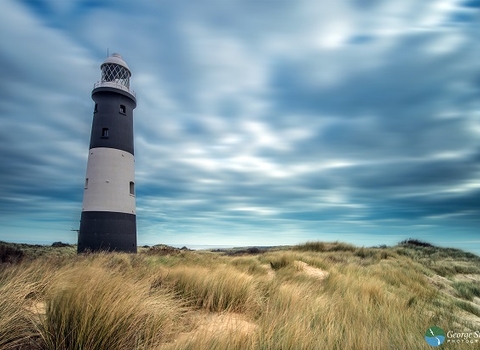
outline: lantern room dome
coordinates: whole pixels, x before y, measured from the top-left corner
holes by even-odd
[[[134,91],[130,88],[130,82],[131,72],[128,66],[120,54],[114,53],[106,58],[104,62],[101,65],[101,80],[95,84],[93,89],[92,94],[101,89],[113,89],[120,90],[123,92],[127,92],[134,101],[136,101],[136,95]]]
[[[130,70],[127,64],[123,59],[121,55],[117,53],[113,53],[112,55],[105,59],[106,60],[102,63],[101,68],[106,64],[116,64],[124,67],[129,70]]]

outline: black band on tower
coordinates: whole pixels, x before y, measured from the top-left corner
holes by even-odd
[[[108,91],[101,88],[95,90],[92,97],[96,104],[96,108],[94,114],[90,142],[90,148],[103,147],[121,150],[134,154],[133,117],[133,110],[136,105],[132,99],[122,94]]]
[[[133,252],[137,252],[136,229],[136,215],[124,213],[96,211],[83,211],[81,217],[80,231],[82,234],[78,240],[78,252],[83,252],[97,250]]]

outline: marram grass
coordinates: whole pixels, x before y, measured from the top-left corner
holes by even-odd
[[[124,276],[115,274],[100,268],[85,269],[78,267],[71,270],[67,270],[58,281],[58,285],[50,291],[46,298],[46,314],[40,328],[46,347],[50,349],[80,350],[85,349],[130,349],[143,348],[148,349],[160,340],[170,338],[175,327],[175,322],[179,315],[179,309],[174,301],[167,293],[159,293],[150,295],[146,285],[126,280]]]
[[[436,247],[401,246],[393,248],[359,248],[343,243],[310,242],[300,246],[232,257],[221,253],[185,251],[157,255],[152,251],[135,255],[102,253],[79,255],[43,252],[21,262],[0,265],[0,349],[70,349],[74,350],[105,349],[234,349],[431,349],[424,339],[425,331],[434,324],[446,330],[476,330],[473,320],[478,317],[478,308],[474,303],[479,294],[476,282],[455,281],[455,274],[447,274],[451,281],[440,276],[439,266],[454,266],[448,271],[468,271],[473,279],[480,270],[480,259],[453,251],[452,255]],[[451,295],[431,282],[435,280],[450,281]]]
[[[38,283],[32,282],[28,275],[28,272],[18,268],[14,268],[1,272],[0,281],[0,349],[16,349],[21,346],[30,344],[30,338],[35,337],[38,333],[32,320],[33,316],[29,310],[31,303],[30,297],[34,291],[38,289]]]

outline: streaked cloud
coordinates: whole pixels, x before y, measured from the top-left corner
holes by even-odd
[[[4,166],[0,176],[0,239],[23,241],[77,240],[71,229],[78,228],[92,111],[91,88],[100,76],[99,66],[108,52],[121,52],[133,72],[132,85],[138,95],[138,107],[135,112],[137,205],[139,243],[202,244],[290,244],[310,240],[344,240],[363,245],[390,244],[411,236],[442,243],[454,233],[461,242],[472,242],[478,229],[480,213],[480,123],[479,2],[450,0],[425,2],[414,0],[384,2],[365,0],[331,2],[249,1],[166,2],[16,1],[6,0],[0,18],[0,69],[2,76],[0,83],[0,161]],[[480,245],[459,243],[461,247],[480,252]]]

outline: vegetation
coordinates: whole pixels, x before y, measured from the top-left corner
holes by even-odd
[[[5,244],[1,244],[0,247],[0,262],[3,263],[15,263],[19,262],[23,259],[24,255],[24,252],[20,249]]]
[[[138,254],[109,253],[75,254],[75,247],[57,243],[52,247],[19,245],[0,243],[2,262],[0,266],[0,349],[155,349],[159,350],[194,349],[431,349],[423,337],[429,327],[436,325],[446,330],[477,330],[480,313],[480,257],[453,249],[438,248],[432,245],[403,242],[394,247],[361,248],[341,242],[309,242],[298,246],[266,249],[262,248],[244,248],[231,251],[193,251],[165,246],[143,247]]]
[[[399,245],[408,246],[427,247],[434,247],[433,245],[427,242],[421,241],[417,239],[410,238],[400,242]]]
[[[475,297],[480,297],[480,283],[477,281],[473,281],[471,282],[455,282],[453,285],[457,292],[458,297],[471,301],[473,301]]]

